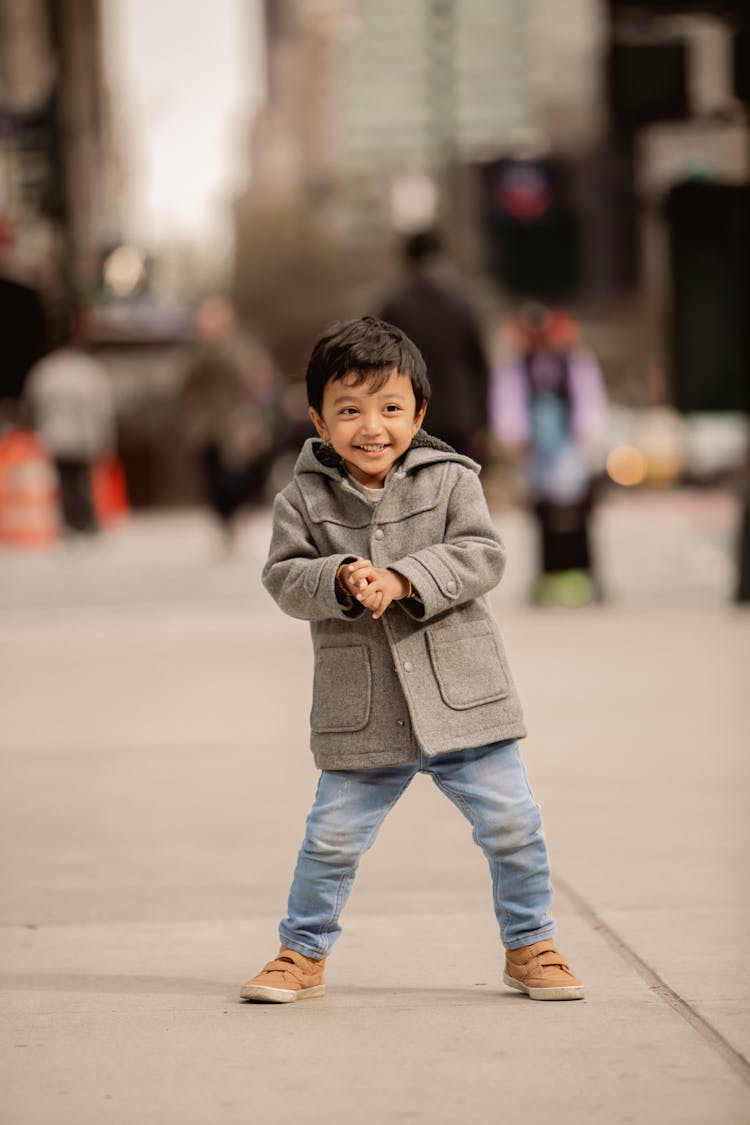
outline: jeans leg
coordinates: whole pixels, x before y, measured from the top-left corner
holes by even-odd
[[[320,776],[315,800],[307,821],[305,838],[299,852],[288,901],[287,915],[279,925],[281,943],[312,958],[323,958],[327,955],[340,934],[339,916],[348,898],[361,856],[372,844],[385,817],[409,784],[417,769],[417,763],[408,766],[358,771],[323,771]]]
[[[507,741],[456,754],[442,755],[429,762],[428,769],[438,787],[447,795],[472,824],[474,841],[482,848],[490,866],[494,906],[502,941],[506,948],[517,948],[554,936],[554,921],[548,914],[551,897],[549,863],[539,807],[534,800],[516,742]]]

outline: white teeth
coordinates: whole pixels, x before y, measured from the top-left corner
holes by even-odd
[[[385,448],[385,445],[362,445],[361,448],[366,451],[379,451]]]

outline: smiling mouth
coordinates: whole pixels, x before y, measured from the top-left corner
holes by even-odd
[[[365,453],[376,453],[381,452],[389,447],[384,444],[369,444],[365,445],[361,445],[356,447]]]

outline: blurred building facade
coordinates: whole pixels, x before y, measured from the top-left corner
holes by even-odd
[[[672,400],[684,411],[750,409],[750,235],[750,122],[747,83],[747,38],[750,33],[750,7],[742,0],[688,0],[639,4],[610,1],[611,21],[608,63],[611,150],[621,164],[623,181],[631,199],[633,249],[621,279],[637,293],[643,345],[665,370]]]
[[[0,212],[14,242],[14,268],[44,292],[53,319],[81,303],[96,284],[102,233],[112,201],[112,158],[107,129],[107,100],[101,50],[99,0],[0,0]]]
[[[440,186],[446,167],[489,159],[518,146],[570,151],[590,143],[601,122],[598,55],[603,27],[601,5],[595,0],[576,0],[562,5],[536,0],[416,0],[408,5],[395,0],[265,0],[268,98],[256,119],[253,138],[253,197],[296,200],[336,193],[338,221],[352,205],[351,225],[389,220],[393,187],[400,179],[422,175],[435,178]]]
[[[254,121],[251,138],[252,180],[237,205],[238,257],[234,288],[241,309],[263,332],[289,375],[299,373],[317,324],[372,307],[375,294],[395,267],[394,234],[440,222],[452,251],[490,311],[499,291],[489,281],[491,254],[485,223],[485,167],[507,155],[569,161],[596,144],[604,122],[602,54],[606,22],[600,0],[440,0],[269,0],[264,4],[267,96]],[[305,323],[279,324],[277,310],[290,305]]]
[[[740,189],[750,182],[746,52],[743,88],[736,48],[750,15],[746,0],[564,0],[257,0],[264,8],[266,99],[246,133],[253,177],[234,205],[238,250],[234,286],[238,306],[290,376],[299,374],[309,345],[322,322],[366,309],[391,266],[392,233],[441,219],[462,264],[485,296],[490,316],[534,292],[535,277],[513,275],[512,262],[530,261],[533,237],[548,280],[553,246],[565,248],[562,295],[587,318],[587,333],[616,392],[646,402],[648,373],[655,364],[669,367],[669,320],[676,284],[670,253],[669,199],[676,185],[697,180]],[[93,300],[100,285],[102,254],[112,246],[123,183],[112,130],[98,0],[0,0],[0,217],[16,232],[15,264],[58,311]],[[509,166],[524,175],[542,170],[543,192],[560,182],[555,243],[545,240],[544,218],[497,208],[496,176]],[[166,416],[175,385],[164,360],[164,371],[148,368],[148,403],[132,426],[140,441],[145,413],[152,419],[154,388],[160,388]],[[122,357],[122,380],[132,378],[136,365]]]
[[[252,139],[253,179],[243,206],[305,208],[357,249],[383,240],[393,228],[420,227],[438,214],[464,264],[477,277],[489,274],[510,302],[535,296],[572,303],[595,320],[593,341],[613,382],[635,398],[648,396],[648,371],[656,363],[668,366],[668,320],[673,279],[670,275],[668,200],[674,186],[691,177],[738,185],[750,181],[747,110],[738,92],[738,68],[732,50],[750,14],[743,0],[660,0],[656,3],[608,0],[424,0],[267,0],[265,28],[268,80],[267,100],[255,121]],[[531,190],[538,215],[513,206]]]

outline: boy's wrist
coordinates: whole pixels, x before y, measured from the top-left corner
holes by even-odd
[[[336,569],[335,582],[337,589],[337,598],[342,605],[348,609],[352,608],[354,604],[353,597],[350,591],[344,582],[343,573],[349,563],[344,562]]]
[[[402,592],[400,592],[395,600],[403,600],[414,597],[414,593],[411,581],[399,572],[391,569],[391,573],[398,579],[401,584]]]

